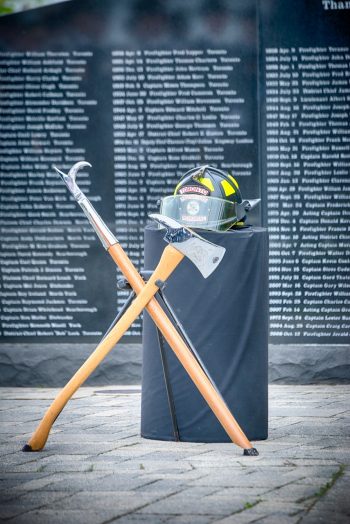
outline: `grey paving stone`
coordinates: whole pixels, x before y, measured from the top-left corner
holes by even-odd
[[[148,479],[159,480],[159,478],[166,480],[176,480],[179,484],[188,483],[196,483],[196,486],[198,480],[202,478],[206,474],[201,471],[193,469],[187,471],[177,472],[158,472],[160,473],[149,472],[143,468],[142,473],[143,477]],[[140,473],[140,469],[141,464],[139,464],[137,469]]]
[[[56,503],[54,502],[50,505],[50,509],[59,509],[68,510],[85,509],[91,504],[95,512],[100,509],[105,510],[110,508],[115,512],[115,516],[119,515],[123,515],[132,511],[138,510],[158,499],[157,495],[150,493],[143,493],[132,491],[125,491],[121,492],[117,491],[112,492],[96,491],[91,492],[87,491],[76,493],[69,497]]]
[[[265,515],[271,517],[275,515],[287,515],[293,517],[296,515],[301,516],[307,509],[307,503],[298,503],[296,502],[279,500],[277,496],[275,498],[274,496],[269,498],[262,498],[261,502],[253,508],[258,514]],[[283,522],[282,516],[280,521]]]
[[[66,492],[60,492],[44,493],[40,491],[36,492],[28,492],[19,496],[16,500],[4,501],[1,503],[0,510],[0,518],[4,519],[8,519],[16,517],[29,511],[38,508],[44,507],[54,503],[59,500],[61,501],[58,505],[62,507],[63,500],[69,496]]]
[[[214,517],[210,515],[191,515],[190,517],[190,521],[188,515],[178,515],[176,516],[169,516],[167,520],[167,524],[188,524],[189,522],[192,524],[209,524],[215,521],[216,521],[216,517]]]
[[[107,443],[103,442],[91,442],[88,436],[84,432],[80,436],[78,441],[74,442],[60,442],[55,438],[52,439],[50,448],[57,454],[68,455],[85,455],[89,456],[97,455],[109,452],[114,450],[117,446],[112,442]]]
[[[117,519],[108,524],[133,524],[144,523],[151,524],[149,523],[156,524],[161,524],[169,521],[170,515],[143,515],[139,513],[135,512],[135,513],[128,514]]]
[[[179,478],[168,479],[160,478],[153,480],[149,481],[146,476],[142,478],[146,483],[139,487],[135,489],[136,491],[156,493],[159,495],[159,498],[164,498],[168,496],[178,492],[181,490],[186,490],[188,487],[188,485],[180,482]]]
[[[315,499],[313,499],[310,509],[304,518],[305,522],[317,522],[325,514],[331,514],[336,515],[336,518],[342,519],[346,517],[350,523],[350,517],[349,490],[350,486],[348,473],[336,480],[333,486],[321,497],[319,496]],[[324,520],[320,521],[324,523]]]
[[[11,486],[9,482],[6,482],[6,488],[0,491],[0,501],[9,501],[15,499],[20,496],[33,491],[43,489],[47,490],[48,488],[54,481],[52,476],[40,477],[42,478],[31,479],[26,482],[23,482],[19,484],[17,483]],[[54,491],[60,491],[59,489]]]
[[[56,479],[56,475],[51,476],[52,480],[50,484],[46,489],[50,491],[88,491],[92,492],[96,491],[113,492],[119,491],[120,492],[140,489],[142,493],[152,491],[145,488],[153,482],[146,478],[142,478],[142,476],[133,476],[126,474],[99,472],[93,471],[93,472],[66,474],[63,479]]]
[[[311,418],[321,418],[330,417],[335,415],[339,415],[347,411],[346,410],[345,406],[341,407],[329,408],[323,408],[316,405],[307,405],[307,407],[303,404],[298,406],[290,406],[286,405],[278,407],[271,408],[270,411],[271,416],[290,416],[294,417]]]
[[[302,518],[298,523],[303,524],[328,524],[332,523],[341,524],[349,524],[350,519],[349,515],[345,515],[338,513],[321,511],[323,512],[320,512],[309,514]]]
[[[270,403],[276,416],[271,417],[269,440],[255,443],[260,453],[259,457],[243,457],[241,450],[232,444],[176,443],[142,439],[139,435],[140,394],[114,395],[95,393],[96,388],[83,388],[58,419],[43,452],[25,455],[19,450],[35,429],[39,420],[58,390],[12,389],[0,391],[0,414],[0,486],[4,515],[17,523],[88,523],[100,524],[107,523],[167,522],[171,524],[202,524],[214,522],[241,524],[256,522],[270,524],[326,522],[322,515],[328,516],[328,522],[345,522],[349,513],[348,489],[350,478],[350,438],[348,434],[350,397],[350,386],[271,386]],[[333,482],[333,476],[339,469],[341,463],[345,465],[344,476]],[[2,413],[7,420],[1,423]]]
[[[263,512],[259,512],[259,506],[255,506],[252,508],[243,510],[232,514],[228,516],[221,519],[215,519],[215,524],[246,524],[258,522],[260,523],[267,516],[272,519],[271,520],[273,523],[275,516],[270,513],[269,515]],[[278,524],[293,524],[297,522],[297,517],[290,517],[283,515],[284,519],[281,519],[281,515],[279,515],[280,520]]]
[[[43,509],[30,511],[18,516],[14,519],[7,521],[10,523],[12,522],[18,524],[102,524],[110,521],[119,515],[118,509],[111,508],[100,508],[96,511],[89,509],[66,510],[58,509]],[[116,522],[120,522],[119,518]]]
[[[297,524],[300,519],[299,515],[291,515],[284,513],[280,513],[276,512],[278,513],[262,516],[259,513],[255,514],[242,514],[233,516],[232,520],[222,521],[221,520],[220,524],[244,524],[249,523],[264,524]]]
[[[198,497],[189,495],[184,490],[183,492],[172,495],[154,503],[148,505],[139,512],[144,514],[147,513],[181,515],[187,515],[190,521],[189,515],[202,515],[223,516],[238,510],[242,507],[242,503],[239,497],[228,497],[217,495],[213,495],[200,498],[200,503],[198,503]]]

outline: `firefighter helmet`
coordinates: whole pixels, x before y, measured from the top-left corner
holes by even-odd
[[[160,213],[175,219],[187,226],[204,229],[224,231],[236,224],[244,222],[247,212],[259,201],[243,201],[238,183],[233,176],[211,166],[206,165],[194,168],[185,173],[176,187],[173,195],[162,199]]]

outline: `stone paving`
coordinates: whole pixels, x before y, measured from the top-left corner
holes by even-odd
[[[140,411],[140,390],[138,386],[82,387],[57,420],[44,450],[38,453],[21,453],[21,447],[31,435],[57,390],[32,388],[0,388],[0,521],[19,524],[59,524],[156,523],[179,524],[234,523],[241,524],[257,522],[262,524],[307,523],[350,523],[350,444],[349,430],[350,408],[350,385],[282,386],[273,384],[270,388],[269,440],[255,443],[260,453],[259,457],[243,457],[240,449],[231,444],[175,443],[141,439],[139,435]]]

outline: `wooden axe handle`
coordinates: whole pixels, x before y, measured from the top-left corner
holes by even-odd
[[[254,448],[247,438],[225,403],[215,389],[199,364],[155,298],[152,298],[146,307],[148,312],[155,323],[189,375],[227,433],[233,442],[244,449]],[[136,293],[140,293],[146,284],[132,263],[120,244],[115,244],[107,250],[128,281]]]
[[[38,451],[44,447],[50,432],[51,428],[58,416],[72,396],[91,374],[117,343],[130,326],[139,315],[153,296],[155,295],[159,288],[156,283],[157,280],[165,281],[170,275],[185,256],[170,245],[165,248],[159,263],[148,282],[140,287],[138,295],[118,322],[74,375],[51,404],[33,435],[23,449],[25,451]]]

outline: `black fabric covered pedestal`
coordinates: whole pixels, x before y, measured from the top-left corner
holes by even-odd
[[[205,280],[189,259],[184,259],[168,280],[164,293],[171,304],[234,416],[250,440],[266,439],[268,431],[268,394],[267,390],[268,352],[268,235],[266,229],[254,227],[222,233],[198,231],[205,239],[226,247],[226,253],[218,269]],[[144,312],[143,335],[143,358],[141,432],[142,437],[163,440],[175,440],[173,432],[162,367],[156,329],[148,314]],[[229,438],[204,400],[169,346],[165,344],[181,441],[195,442],[230,442]],[[166,245],[163,239],[165,232],[152,225],[145,228],[145,269],[150,270],[155,268]]]

